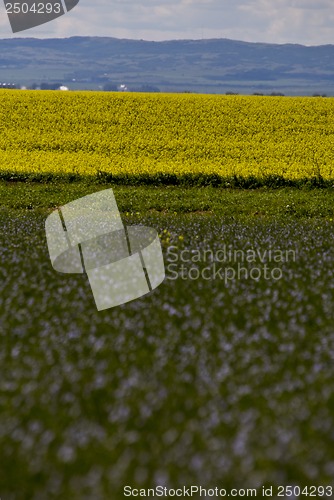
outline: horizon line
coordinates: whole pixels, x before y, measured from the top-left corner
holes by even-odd
[[[174,42],[196,42],[219,41],[227,41],[245,44],[269,45],[290,46],[296,46],[308,48],[327,47],[334,47],[334,42],[331,44],[308,45],[299,43],[287,42],[274,42],[248,41],[223,37],[203,38],[180,38],[161,40],[148,40],[140,38],[131,38],[91,35],[74,35],[67,37],[27,37],[6,37],[4,38],[0,37],[0,41],[35,40],[41,41],[46,40],[65,40],[85,38],[100,39],[109,39],[122,41],[126,41],[150,43],[160,44]]]

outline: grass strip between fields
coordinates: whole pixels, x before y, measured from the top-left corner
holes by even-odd
[[[138,174],[114,174],[106,172],[99,172],[95,175],[89,176],[77,173],[65,174],[67,173],[58,174],[47,172],[22,172],[0,171],[0,180],[10,182],[30,182],[48,184],[46,183],[61,182],[73,183],[82,182],[97,184],[106,184],[126,186],[169,186],[202,187],[209,186],[223,188],[250,189],[254,189],[266,187],[275,189],[285,187],[291,187],[300,189],[329,188],[334,188],[334,179],[325,179],[321,175],[317,176],[294,179],[287,178],[280,175],[268,175],[263,177],[234,175],[232,176],[222,176],[218,174],[201,174],[195,173],[177,174],[163,173],[163,172],[151,174],[144,173]]]
[[[313,218],[334,219],[334,191],[333,187],[321,189],[299,189],[291,187],[287,187],[276,189],[265,187],[254,189],[215,188],[211,186],[194,187],[172,186],[143,186],[119,185],[111,183],[99,184],[93,183],[87,182],[53,182],[45,183],[0,181],[0,206],[2,210],[22,210],[31,213],[35,211],[48,213],[54,209],[69,202],[102,189],[113,188],[120,211],[125,215],[134,215],[139,216],[150,213],[155,214],[178,216],[185,214],[198,214],[215,215],[230,219],[246,218],[250,221],[258,219],[285,219],[286,217],[308,219]]]

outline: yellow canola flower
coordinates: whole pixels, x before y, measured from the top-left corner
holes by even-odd
[[[175,94],[145,94],[129,93],[20,91],[0,90],[0,172],[39,174],[96,176],[100,174],[125,175],[131,176],[164,174],[173,175],[215,174],[224,177],[237,176],[261,178],[270,175],[293,179],[320,177],[334,179],[334,115],[332,111],[332,99],[286,97],[234,96]]]

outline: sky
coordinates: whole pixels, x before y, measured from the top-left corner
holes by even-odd
[[[0,38],[25,37],[47,38],[52,37],[87,36],[108,36],[122,38],[152,40],[226,38],[254,42],[283,43],[297,43],[308,45],[334,44],[334,0],[163,0],[80,0],[79,4],[67,14],[49,23],[12,35],[3,2],[0,6]]]

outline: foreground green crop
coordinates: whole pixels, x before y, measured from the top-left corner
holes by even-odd
[[[226,283],[220,279],[167,279],[155,292],[129,304],[97,313],[85,276],[56,274],[49,261],[44,232],[45,217],[56,206],[97,189],[87,184],[1,184],[0,253],[1,392],[0,399],[1,495],[7,499],[122,499],[124,486],[140,487],[198,485],[205,487],[246,488],[283,484],[320,485],[333,483],[334,370],[333,213],[333,190],[296,191],[290,190],[235,191],[214,189],[152,188],[113,188],[125,223],[154,226],[160,234],[168,276],[171,248],[180,256],[190,252],[218,251],[223,245],[240,250],[255,248],[263,252],[269,248],[295,251],[296,258],[277,264],[284,273],[281,280],[241,279]],[[200,270],[213,263],[199,261],[194,265]]]
[[[223,179],[226,185],[242,184],[241,180],[249,179],[271,185],[281,180],[295,181],[309,179],[332,180],[334,176],[334,116],[332,112],[332,99],[237,96],[127,94],[88,92],[67,93],[42,91],[5,91],[0,91],[0,178],[27,178],[42,179],[66,177],[72,179],[84,176],[102,180],[119,179],[134,183],[177,183],[180,178],[187,183],[219,183]]]

